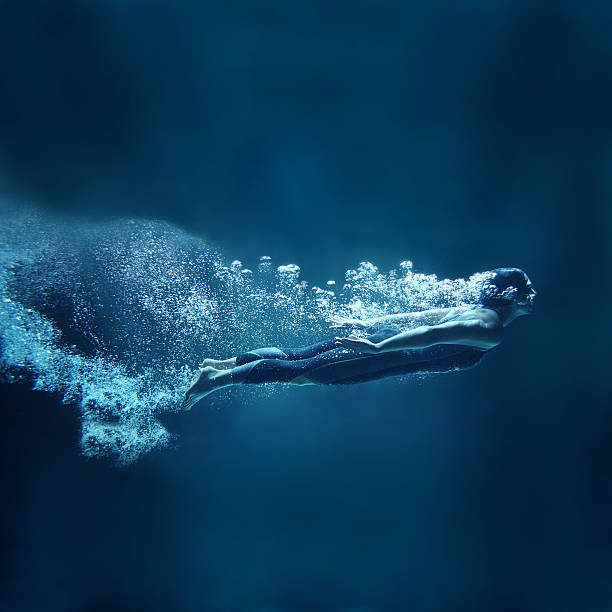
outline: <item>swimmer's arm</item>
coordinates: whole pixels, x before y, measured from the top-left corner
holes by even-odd
[[[421,349],[440,344],[457,344],[487,350],[499,344],[503,337],[503,326],[497,322],[487,322],[480,319],[471,319],[463,321],[453,321],[431,326],[422,326],[393,336],[374,345],[378,353],[400,350]]]
[[[433,325],[442,319],[447,316],[452,316],[465,310],[465,308],[438,308],[422,311],[401,313],[386,315],[365,320],[332,316],[329,320],[332,328],[351,327],[367,327],[375,325],[385,324],[393,326],[400,326],[408,325],[412,327],[420,325]]]
[[[449,314],[450,308],[440,308],[436,309],[430,309],[425,311],[401,313],[381,316],[368,321],[369,325],[385,324],[396,325],[400,325],[408,323],[417,324],[429,322],[431,323],[442,318],[448,314]]]
[[[336,344],[356,350],[375,354],[392,351],[427,348],[439,344],[457,344],[487,350],[499,344],[503,337],[503,327],[496,316],[495,318],[473,319],[462,321],[453,321],[432,326],[421,326],[411,330],[403,332],[377,343],[373,343],[366,339],[353,336],[346,338],[336,338]]]

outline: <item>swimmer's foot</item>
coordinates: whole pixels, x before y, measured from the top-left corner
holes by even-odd
[[[233,384],[229,376],[229,371],[220,370],[206,365],[194,379],[191,385],[187,391],[182,406],[183,410],[189,410],[198,402],[203,398],[218,389]]]
[[[236,366],[236,357],[223,360],[205,359],[201,365],[200,368],[212,367],[218,370],[223,370],[230,369]]]

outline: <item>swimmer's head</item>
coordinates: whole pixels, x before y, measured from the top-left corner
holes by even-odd
[[[536,293],[528,276],[521,270],[517,268],[499,268],[491,271],[493,276],[487,280],[481,294],[480,302],[484,306],[497,311],[504,309],[512,308],[518,314],[527,314],[532,311],[534,298]]]

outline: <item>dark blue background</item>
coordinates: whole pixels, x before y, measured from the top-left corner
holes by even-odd
[[[0,3],[0,186],[3,193],[77,216],[104,218],[127,214],[171,220],[252,266],[260,254],[301,265],[305,279],[320,283],[367,258],[385,268],[411,258],[419,271],[454,277],[501,265],[523,266],[540,292],[536,315],[514,322],[500,351],[474,371],[413,384],[374,384],[342,389],[285,389],[264,400],[237,391],[220,411],[206,407],[165,419],[180,436],[180,448],[155,454],[124,471],[79,457],[76,410],[23,384],[2,387],[2,576],[0,604],[6,610],[348,611],[503,610],[600,611],[612,605],[612,420],[609,370],[612,160],[611,8],[605,2],[252,2],[26,1]]]

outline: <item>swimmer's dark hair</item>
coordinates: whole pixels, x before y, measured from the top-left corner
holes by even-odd
[[[487,281],[480,296],[480,303],[487,308],[498,309],[506,307],[518,302],[525,300],[529,294],[531,289],[531,282],[525,273],[521,270],[517,268],[500,268],[490,271],[495,275]]]

